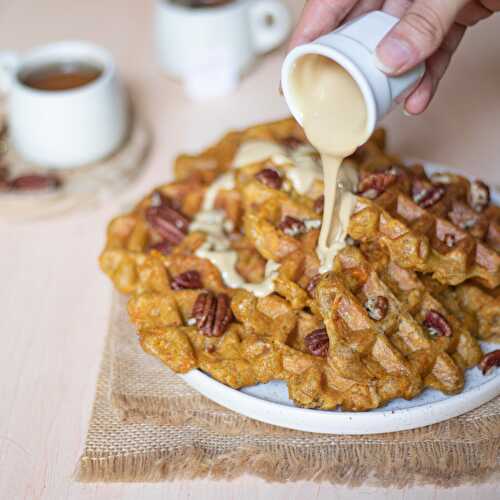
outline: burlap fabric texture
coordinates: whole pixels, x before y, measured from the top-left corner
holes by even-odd
[[[500,397],[465,415],[442,423],[415,430],[371,436],[342,436],[305,433],[283,429],[254,421],[218,406],[197,393],[155,359],[145,354],[138,344],[134,329],[129,323],[125,307],[125,299],[116,295],[114,299],[109,332],[84,452],[79,463],[77,478],[82,481],[155,481],[204,477],[231,479],[245,473],[254,474],[271,481],[290,482],[300,480],[322,481],[355,485],[368,481],[372,484],[401,487],[416,483],[449,486],[500,478]]]

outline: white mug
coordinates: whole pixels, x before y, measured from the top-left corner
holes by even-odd
[[[424,63],[397,77],[389,76],[376,67],[375,51],[378,44],[399,20],[381,11],[373,11],[342,26],[338,29],[317,39],[311,43],[298,46],[287,55],[282,67],[281,82],[285,99],[292,114],[298,122],[302,125],[302,114],[293,91],[292,76],[296,61],[307,54],[316,54],[324,56],[336,62],[349,72],[358,85],[364,97],[367,111],[367,130],[369,134],[373,132],[377,124],[394,106],[398,97],[403,95],[421,79],[425,71]]]
[[[157,56],[161,66],[169,75],[182,80],[185,84],[188,95],[195,98],[213,97],[227,94],[235,88],[241,76],[251,65],[259,54],[265,53],[279,46],[287,37],[291,28],[291,18],[288,8],[279,0],[237,0],[218,6],[199,8],[191,8],[176,4],[169,0],[156,0],[155,21],[155,32]]]
[[[128,131],[128,109],[126,96],[111,56],[107,51],[90,43],[77,41],[64,41],[36,48],[21,56],[11,53],[0,53],[0,91],[7,93],[7,115],[10,137],[14,147],[28,162],[52,168],[71,168],[88,164],[108,156],[123,142]],[[90,64],[100,70],[100,75],[93,81],[81,86],[66,90],[40,90],[27,86],[21,79],[21,75],[31,69],[62,63]]]

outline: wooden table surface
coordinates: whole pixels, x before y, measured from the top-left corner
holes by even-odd
[[[110,282],[98,271],[96,259],[103,244],[106,222],[125,205],[171,175],[170,165],[177,152],[201,149],[228,129],[287,115],[286,107],[277,90],[282,51],[277,51],[262,60],[233,96],[200,104],[187,101],[180,87],[161,75],[154,61],[151,40],[151,1],[115,0],[64,1],[60,0],[0,0],[0,49],[24,50],[39,43],[68,38],[90,39],[111,49],[141,111],[155,130],[155,142],[146,173],[135,186],[121,196],[107,201],[100,209],[35,223],[0,225],[0,331],[2,336],[0,363],[0,498],[7,500],[28,499],[155,499],[159,498],[248,499],[267,498],[280,499],[329,498],[343,499],[382,498],[392,499],[437,498],[485,499],[500,498],[500,484],[482,484],[444,491],[431,487],[385,490],[367,486],[353,489],[303,482],[284,485],[269,484],[249,476],[233,482],[185,481],[157,484],[77,484],[71,479],[83,446],[107,324],[111,293]],[[500,183],[500,149],[498,143],[500,128],[500,67],[498,63],[500,16],[477,27],[468,35],[430,111],[420,118],[406,118],[398,110],[387,120],[393,149],[405,154],[459,166],[488,180]],[[289,0],[296,15],[303,2]]]

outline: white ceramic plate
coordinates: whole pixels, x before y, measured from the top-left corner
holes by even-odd
[[[443,421],[465,413],[478,407],[500,394],[500,368],[485,376],[476,367],[465,372],[465,388],[462,393],[452,396],[447,396],[436,390],[426,389],[417,397],[410,401],[399,398],[392,401],[384,407],[366,412],[325,411],[296,407],[289,398],[286,383],[277,381],[236,390],[223,385],[199,370],[193,370],[182,377],[188,384],[206,397],[223,406],[248,417],[277,426],[309,432],[339,434],[374,434],[412,429]],[[428,172],[443,171],[452,171],[454,169],[426,164]],[[497,344],[481,343],[482,348],[485,353],[500,348]],[[500,197],[499,192],[492,192],[494,202],[499,203]]]

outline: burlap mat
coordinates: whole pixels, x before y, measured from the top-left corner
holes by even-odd
[[[209,401],[189,388],[184,382],[155,359],[142,352],[125,311],[125,299],[116,296],[113,302],[110,327],[84,452],[79,463],[77,478],[81,481],[154,481],[203,477],[230,479],[245,473],[254,474],[269,480],[281,482],[307,480],[356,485],[368,480],[373,484],[401,487],[416,483],[450,486],[500,477],[500,397],[459,418],[417,430],[370,436],[343,436],[311,434],[277,428],[242,417]]]
[[[107,201],[111,195],[124,189],[139,176],[143,169],[145,159],[151,147],[151,132],[144,120],[131,106],[130,130],[123,144],[110,156],[93,164],[72,169],[50,169],[31,165],[25,162],[10,145],[7,137],[2,139],[0,147],[7,152],[1,161],[8,166],[11,177],[31,173],[55,173],[62,181],[62,187],[46,192],[14,192],[0,193],[0,218],[9,221],[20,221],[44,218],[77,210],[86,210],[96,208],[103,202]],[[3,109],[4,105],[0,101],[0,130],[5,116]]]

